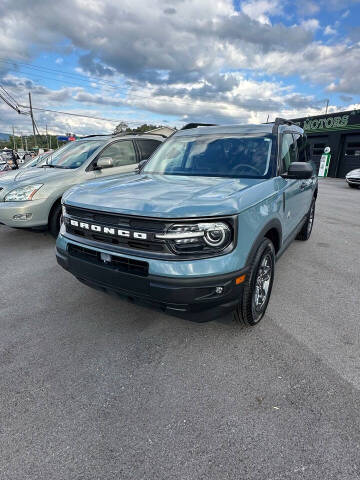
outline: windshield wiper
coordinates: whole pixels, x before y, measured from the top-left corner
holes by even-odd
[[[44,164],[39,167],[40,168],[48,167],[50,168],[60,168],[58,169],[67,168],[65,167],[52,164]]]

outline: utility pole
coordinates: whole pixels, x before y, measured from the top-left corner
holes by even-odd
[[[13,138],[13,145],[15,151],[16,149],[15,139],[14,126],[12,126]]]
[[[326,103],[326,107],[325,114],[327,114],[329,103],[329,99],[327,99]]]
[[[51,150],[52,146],[52,142],[51,133],[49,136],[49,147]]]
[[[48,149],[50,148],[49,143],[48,133],[47,124],[46,125],[46,138]]]
[[[20,133],[21,147],[23,151],[24,149],[23,138],[22,133],[21,131]]]
[[[33,131],[34,141],[34,149],[36,146],[36,137],[35,128],[35,124],[33,116],[32,104],[31,97],[31,92],[29,92],[29,98],[30,114],[32,122]]]
[[[25,136],[25,147],[26,151],[28,151],[27,138],[27,136]]]

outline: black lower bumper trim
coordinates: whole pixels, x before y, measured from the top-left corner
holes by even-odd
[[[72,256],[67,252],[57,249],[56,256],[59,264],[86,285],[106,292],[119,294],[140,302],[155,306],[174,315],[191,319],[197,321],[205,321],[220,316],[229,311],[234,309],[241,299],[242,285],[236,285],[235,279],[245,273],[246,269],[228,274],[209,277],[185,278],[178,279],[171,277],[149,275],[145,277],[124,272],[105,264],[101,265]]]

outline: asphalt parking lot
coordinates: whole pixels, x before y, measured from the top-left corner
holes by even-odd
[[[349,189],[342,180],[329,179],[321,182],[313,233],[309,242],[294,242],[278,262],[273,293],[266,318],[254,329],[242,329],[233,323],[231,316],[204,324],[191,323],[87,288],[56,265],[53,241],[49,234],[9,229],[0,225],[1,292],[0,300],[0,479],[105,479],[137,480],[146,479],[212,479],[267,480],[290,479],[360,479],[360,191]]]

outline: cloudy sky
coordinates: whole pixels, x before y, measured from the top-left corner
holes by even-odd
[[[43,0],[0,0],[0,83],[19,105],[28,105],[27,92],[31,92],[35,108],[70,112],[96,117],[92,119],[36,110],[35,117],[41,133],[47,127],[53,133],[75,132],[80,134],[110,132],[120,120],[134,126],[144,122],[177,126],[189,121],[229,123],[262,122],[279,115],[291,118],[324,112],[327,99],[330,103],[329,111],[360,108],[360,0],[150,0],[65,0],[56,3]],[[31,133],[30,117],[19,115],[1,101],[0,106],[0,132],[10,132],[13,125],[24,133]]]

